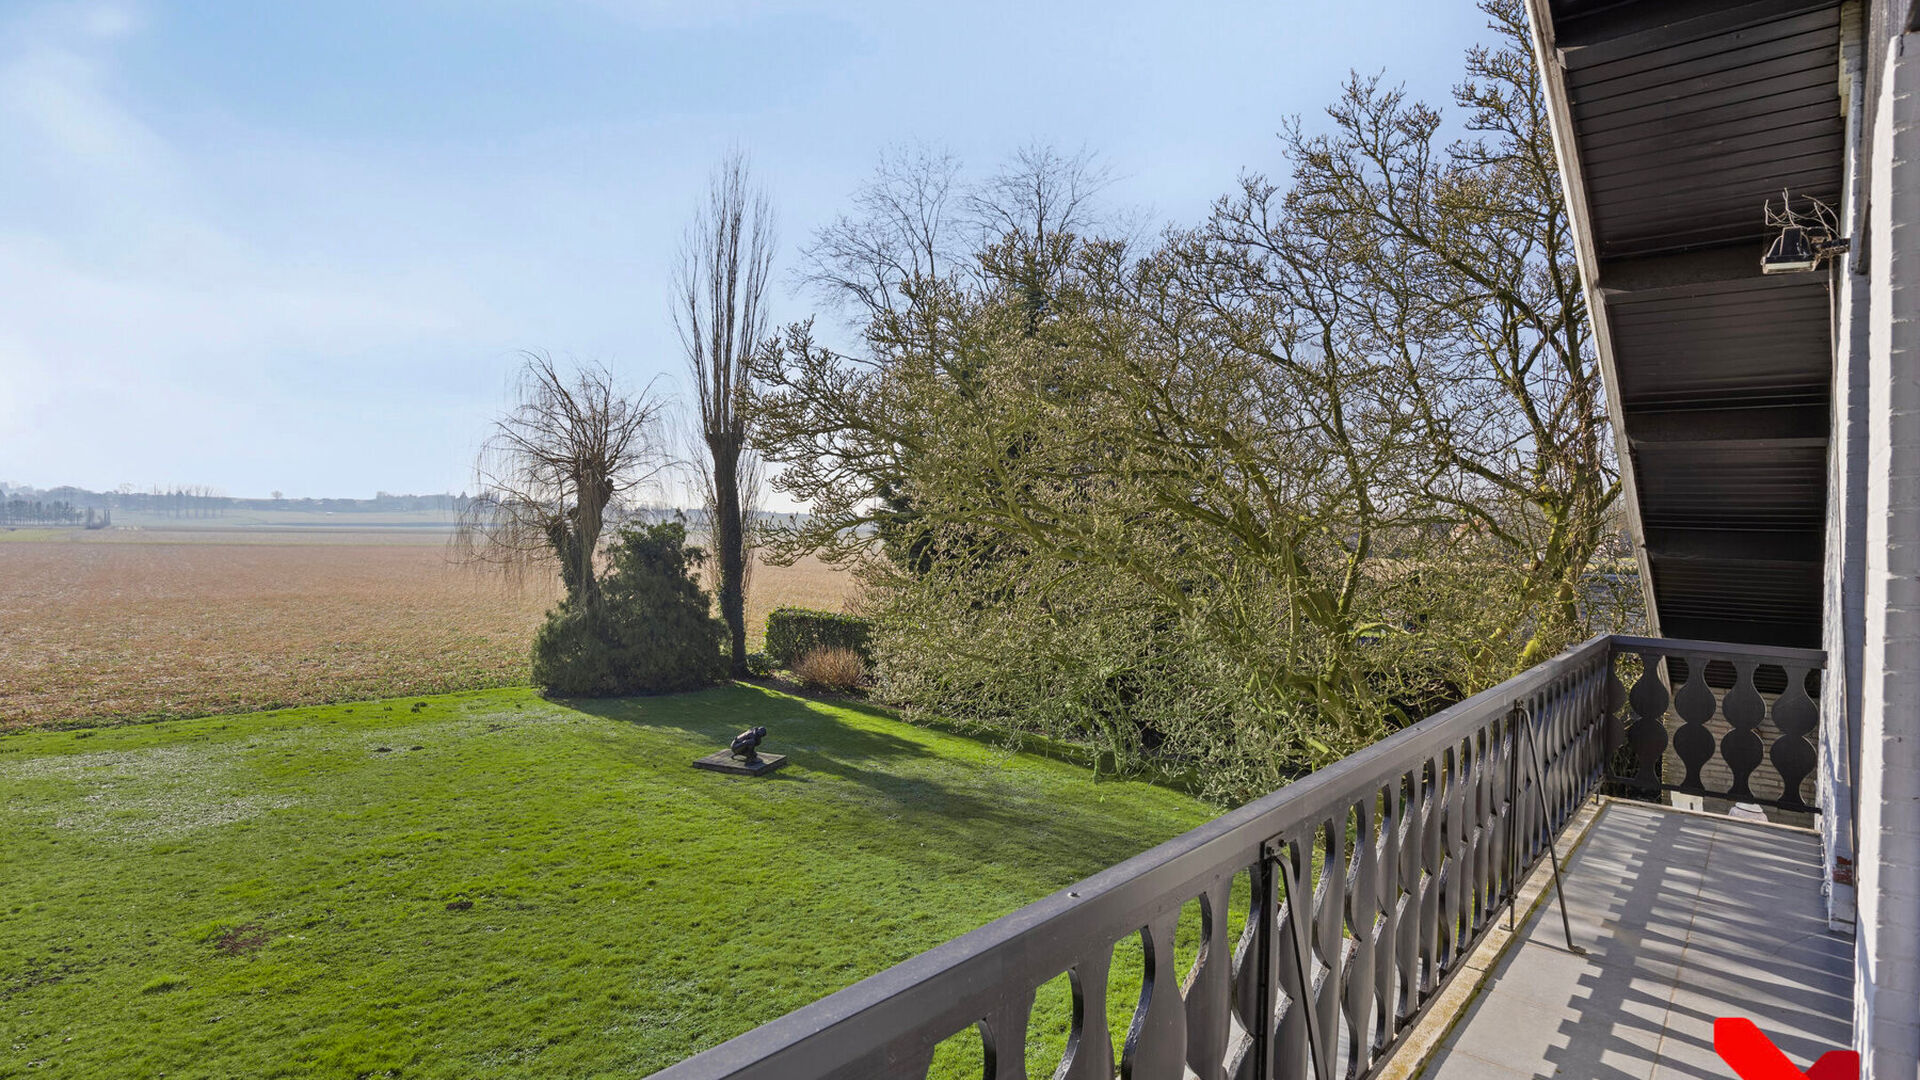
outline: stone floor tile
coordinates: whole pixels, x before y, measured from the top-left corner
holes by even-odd
[[[1427,1077],[1443,1077],[1449,1080],[1534,1080],[1535,1074],[1512,1069],[1450,1048],[1441,1050],[1429,1067]]]
[[[1852,941],[1827,932],[1819,888],[1819,845],[1811,834],[1615,802],[1604,808],[1564,873],[1568,916],[1585,957],[1566,951],[1558,906],[1551,893],[1522,929],[1519,941],[1499,963],[1425,1075],[1450,1080],[1518,1075],[1677,1080],[1725,1080],[1729,1073],[1712,1048],[1712,1022],[1720,1016],[1747,1016],[1802,1065],[1846,1041],[1851,1015]]]

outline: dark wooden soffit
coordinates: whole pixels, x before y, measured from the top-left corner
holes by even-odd
[[[1831,306],[1826,273],[1762,276],[1758,262],[1769,240],[1762,207],[1785,187],[1840,208],[1844,146],[1839,67],[1840,5],[1824,0],[1529,0],[1601,355],[1641,572],[1656,633],[1743,643],[1813,647],[1819,644],[1832,354]]]

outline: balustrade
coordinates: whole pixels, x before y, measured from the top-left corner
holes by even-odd
[[[1818,684],[1825,653],[1815,650],[1739,646],[1708,642],[1622,636],[1613,639],[1617,704],[1609,721],[1608,745],[1625,748],[1615,763],[1617,788],[1626,793],[1652,798],[1665,791],[1812,814],[1817,750]]]

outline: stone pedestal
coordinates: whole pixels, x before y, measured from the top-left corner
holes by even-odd
[[[693,761],[694,767],[733,775],[760,776],[774,771],[784,766],[787,760],[786,754],[760,754],[757,760],[750,762],[733,757],[730,751],[723,750]]]

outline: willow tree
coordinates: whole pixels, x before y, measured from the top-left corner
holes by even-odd
[[[758,474],[748,448],[749,422],[743,403],[749,388],[749,361],[768,329],[766,297],[775,240],[773,214],[767,194],[752,183],[745,155],[730,153],[711,176],[707,196],[685,234],[675,275],[673,315],[696,391],[699,434],[704,454],[696,457],[711,529],[718,605],[730,636],[732,674],[746,676],[745,598],[750,556],[750,516],[756,501]]]
[[[523,574],[531,567],[557,565],[566,592],[565,607],[576,612],[591,609],[600,601],[597,560],[608,519],[628,495],[660,476],[670,460],[661,429],[666,404],[646,389],[629,394],[603,366],[582,364],[565,371],[546,353],[524,352],[510,406],[483,443],[474,465],[476,492],[462,510],[453,541],[456,556],[466,562]]]

